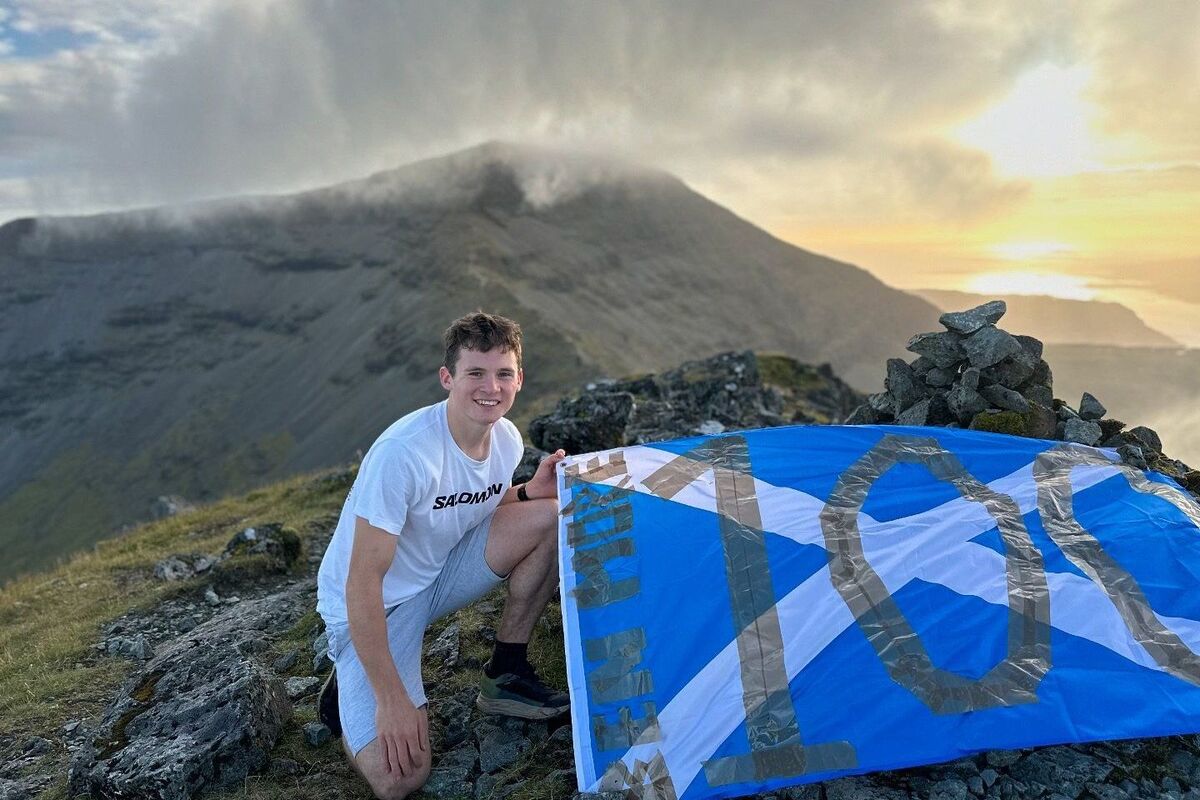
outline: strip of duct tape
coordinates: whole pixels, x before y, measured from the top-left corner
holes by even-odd
[[[655,496],[669,500],[705,473],[712,469],[712,464],[706,460],[697,460],[689,456],[702,451],[695,450],[690,453],[679,456],[664,465],[643,480],[642,484]]]
[[[1070,480],[1071,469],[1077,466],[1092,465],[1114,467],[1120,470],[1133,489],[1162,498],[1173,504],[1193,522],[1200,526],[1200,508],[1185,495],[1172,487],[1149,481],[1138,469],[1112,462],[1102,454],[1089,448],[1060,445],[1039,454],[1032,471],[1037,485],[1038,506],[1047,534],[1070,560],[1106,593],[1134,638],[1161,667],[1170,674],[1194,685],[1200,685],[1200,657],[1158,619],[1136,579],[1106,552],[1100,542],[1075,519],[1073,512],[1073,490]]]
[[[592,484],[584,482],[569,482],[565,485],[570,493],[570,500],[560,511],[561,516],[570,517],[585,514],[598,508],[602,508],[616,501],[628,498],[632,492],[631,487],[631,479],[626,475],[617,485],[611,486],[604,484]]]
[[[967,711],[1037,702],[1036,689],[1050,668],[1050,605],[1043,561],[1026,528],[1018,504],[1009,496],[992,490],[969,474],[958,459],[931,438],[888,434],[840,476],[819,517],[829,557],[831,580],[891,676],[937,714],[957,714]],[[937,479],[952,484],[964,498],[982,504],[996,522],[1004,545],[1009,609],[1007,656],[979,679],[969,679],[934,665],[924,644],[866,558],[857,519],[873,483],[898,462],[925,465]]]
[[[610,453],[606,462],[601,462],[600,457],[596,456],[588,460],[584,466],[579,463],[567,465],[564,469],[564,474],[568,479],[568,485],[572,480],[593,483],[598,483],[613,477],[627,474],[627,469],[624,450]]]
[[[601,791],[626,791],[626,800],[677,800],[676,791],[663,756],[659,751],[648,763],[635,759],[632,772],[622,761],[613,762],[599,783]]]
[[[645,629],[638,627],[621,631],[598,638],[585,640],[583,644],[586,657],[589,661],[604,661],[603,665],[590,668],[587,673],[587,681],[593,701],[600,703],[616,702],[652,693],[654,688],[651,671],[647,670],[634,671],[634,667],[643,661],[642,654],[646,646]]]
[[[603,507],[588,516],[580,517],[578,512],[567,526],[568,542],[573,548],[627,532],[633,528],[633,507],[628,501],[628,492],[623,491],[626,501],[607,507]],[[611,521],[611,527],[602,524]],[[615,490],[612,494],[618,494]]]
[[[706,780],[712,787],[751,782],[760,782],[769,778],[796,777],[808,774],[848,769],[857,766],[856,752],[850,742],[828,742],[830,743],[802,745],[792,743],[784,744],[743,754],[706,761],[703,766]]]
[[[610,604],[637,595],[641,581],[637,575],[615,581],[605,566],[607,562],[620,557],[632,556],[635,551],[634,539],[622,538],[603,543],[587,550],[576,550],[572,556],[572,567],[579,576],[579,581],[571,591],[581,609],[593,608]]]
[[[631,710],[627,707],[618,708],[618,723],[612,724],[601,715],[593,715],[591,719],[593,737],[599,751],[626,750],[636,744],[660,741],[661,736],[655,704],[647,701],[642,703],[644,716],[638,719],[633,718]]]

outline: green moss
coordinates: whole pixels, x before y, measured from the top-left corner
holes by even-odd
[[[985,431],[1020,436],[1026,435],[1026,421],[1022,414],[1012,411],[1002,411],[998,412],[984,411],[976,415],[968,427],[973,430]]]
[[[756,354],[760,376],[764,384],[797,392],[804,392],[820,386],[824,381],[814,368],[786,355],[774,353]]]

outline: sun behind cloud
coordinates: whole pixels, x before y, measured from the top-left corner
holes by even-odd
[[[1090,287],[1088,279],[1082,277],[1047,271],[1024,270],[986,273],[972,277],[966,284],[966,291],[978,294],[997,295],[1039,295],[1076,300],[1092,300],[1098,296],[1098,292]]]

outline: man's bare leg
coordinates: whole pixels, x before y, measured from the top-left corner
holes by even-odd
[[[371,787],[376,797],[382,800],[401,800],[422,787],[429,778],[433,753],[426,753],[422,759],[418,752],[418,756],[422,760],[410,774],[402,774],[398,771],[387,772],[379,739],[374,739],[362,749],[356,757],[352,755],[343,737],[343,747],[353,766]],[[427,720],[427,707],[422,706],[420,710]]]
[[[491,523],[484,557],[490,568],[499,575],[507,575],[508,595],[497,634],[499,640],[509,642],[528,642],[535,624],[554,592],[557,582],[557,501],[551,498],[506,504],[497,509]]]

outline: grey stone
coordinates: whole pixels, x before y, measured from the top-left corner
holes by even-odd
[[[985,793],[985,787],[983,779],[979,776],[974,776],[967,779],[967,786],[969,791],[976,796],[983,796]]]
[[[1046,406],[1036,403],[1031,403],[1030,409],[1025,416],[1025,435],[1032,438],[1045,439],[1052,439],[1056,438],[1058,420],[1053,410]]]
[[[1005,359],[1018,354],[1025,354],[1025,350],[1017,340],[1006,332],[997,328],[993,325],[986,325],[962,340],[962,346],[971,365],[983,369],[997,364]]]
[[[887,374],[885,380],[885,386],[888,392],[895,400],[899,411],[903,411],[924,398],[928,395],[928,391],[921,380],[917,377],[908,364],[903,359],[893,358],[887,360]]]
[[[231,538],[223,552],[223,559],[219,568],[221,580],[236,581],[246,577],[257,577],[264,573],[286,573],[301,555],[302,545],[297,534],[279,523],[271,522],[242,530]],[[243,566],[246,558],[252,559],[253,567]]]
[[[952,389],[947,395],[946,399],[949,411],[961,425],[967,425],[974,416],[988,407],[988,403],[979,393],[960,384]]]
[[[1044,346],[1041,341],[1031,336],[1021,335],[1014,335],[1014,337],[1033,358],[1040,360],[1043,354]]]
[[[1142,449],[1136,445],[1126,444],[1117,448],[1117,452],[1122,462],[1138,469],[1145,470],[1149,468],[1148,464],[1144,456]]]
[[[491,800],[499,781],[498,777],[485,773],[481,773],[475,780],[473,796],[475,800]],[[625,795],[618,793],[609,793],[612,794],[619,794],[622,799]]]
[[[936,782],[932,787],[929,796],[931,800],[968,800],[970,793],[967,785],[964,781],[957,779],[947,779]]]
[[[307,676],[305,677],[296,677],[288,678],[285,683],[285,690],[290,700],[295,701],[308,696],[316,694],[319,689],[322,682],[320,678],[313,676]]]
[[[437,798],[466,797],[472,795],[472,788],[468,782],[479,755],[472,744],[468,743],[449,751],[440,758],[431,771],[430,776],[422,791],[429,796]]]
[[[42,737],[35,736],[28,739],[24,744],[23,753],[28,756],[39,756],[48,753],[54,748],[50,741]]]
[[[210,606],[215,606],[220,605],[221,601],[219,597],[212,586],[209,586],[205,588],[204,597],[205,602]]]
[[[981,370],[977,367],[969,367],[963,371],[960,380],[960,384],[969,389],[978,390],[981,380]]]
[[[923,356],[919,356],[910,363],[913,373],[924,380],[928,372],[936,367],[933,361]]]
[[[1019,390],[1031,382],[1047,383],[1047,380],[1037,380],[1037,362],[1023,350],[1020,351],[983,370],[983,379],[987,382],[999,384],[1008,388]]]
[[[1128,800],[1129,794],[1119,787],[1111,784],[1093,782],[1085,785],[1085,788],[1098,800]]]
[[[995,324],[1006,313],[1006,303],[1001,300],[994,300],[971,309],[959,312],[949,312],[942,314],[939,318],[939,322],[949,330],[962,335],[968,335],[973,333],[988,324]]]
[[[561,447],[572,453],[588,452],[619,447],[627,443],[625,433],[634,409],[634,396],[627,392],[610,392],[594,391],[575,398],[562,398],[553,413],[535,418],[530,425],[530,435],[533,445],[548,452]]]
[[[898,411],[895,399],[887,392],[873,394],[868,396],[867,401],[868,406],[880,415],[890,419],[894,417]]]
[[[104,712],[94,730],[81,740],[71,762],[70,786],[73,793],[101,796],[180,799],[193,797],[206,789],[241,786],[247,775],[263,769],[291,711],[282,680],[255,659],[241,654],[236,645],[250,632],[270,628],[283,631],[296,622],[309,602],[307,588],[302,586],[230,607],[189,633],[170,643],[126,683],[117,698]]]
[[[989,767],[980,771],[980,777],[987,787],[991,787],[996,781],[999,776],[995,770]]]
[[[1092,421],[1098,421],[1107,413],[1107,409],[1091,394],[1085,391],[1082,395],[1078,413],[1082,419]]]
[[[962,343],[962,337],[955,333],[949,331],[917,334],[909,340],[906,349],[926,358],[936,366],[942,368],[951,368],[968,358]]]
[[[478,726],[475,732],[479,743],[480,772],[493,773],[514,763],[530,746],[529,740],[505,728],[507,721],[502,719],[499,724],[491,722]]]
[[[923,426],[927,424],[931,402],[930,397],[917,402],[896,417],[895,424],[900,425]]]
[[[1056,412],[1059,420],[1064,422],[1071,419],[1078,419],[1079,417],[1076,411],[1064,403],[1059,402],[1056,408]]]
[[[1053,406],[1053,395],[1052,390],[1049,386],[1031,383],[1022,388],[1021,395],[1029,402],[1049,408]]]
[[[300,654],[298,650],[293,649],[274,660],[271,667],[277,672],[288,672],[297,663]]]
[[[605,791],[603,792],[577,792],[572,796],[572,800],[626,800],[626,793],[622,791]]]
[[[869,776],[852,776],[824,782],[826,800],[909,800],[908,793],[894,788],[876,784]]]
[[[320,722],[308,722],[303,727],[303,732],[304,738],[307,744],[313,747],[318,747],[330,741],[332,737],[330,729],[324,724]]]
[[[313,668],[313,674],[324,674],[333,668],[333,663],[328,654],[328,632],[322,631],[314,640],[312,647],[314,653]]]
[[[549,742],[568,745],[573,744],[573,736],[572,727],[568,724],[558,728],[547,736]]]
[[[139,634],[134,637],[127,637],[119,636],[108,639],[104,644],[104,649],[109,655],[126,657],[135,660],[146,661],[154,657],[154,651],[145,635]]]
[[[1103,782],[1112,773],[1112,766],[1068,747],[1052,747],[1035,750],[1009,769],[1010,776],[1032,787],[1043,787],[1060,792],[1070,798],[1078,797],[1083,791],[1086,784]]]
[[[956,371],[948,369],[944,369],[935,367],[927,372],[924,377],[924,382],[929,386],[935,388],[942,388],[950,386],[958,376]]]
[[[153,572],[155,578],[169,582],[187,579],[194,575],[194,571],[191,565],[185,561],[179,556],[173,555],[156,563]]]
[[[1099,425],[1094,422],[1078,419],[1069,419],[1064,424],[1063,440],[1093,446],[1098,445],[1101,440],[1102,433]]]
[[[878,423],[880,420],[879,413],[868,404],[864,403],[854,409],[854,410],[846,419],[844,424],[849,425],[869,425]]]
[[[460,653],[460,625],[456,622],[452,622],[444,629],[426,650],[425,657],[432,663],[437,664],[446,669],[451,669],[457,665]]]
[[[995,407],[1004,410],[1015,411],[1019,413],[1024,413],[1030,409],[1029,402],[1020,393],[998,384],[994,384],[979,389],[979,394],[987,400]]]
[[[1143,452],[1152,452],[1162,454],[1162,443],[1160,437],[1154,430],[1144,426],[1138,426],[1130,429],[1127,433],[1137,439],[1143,446]]]

